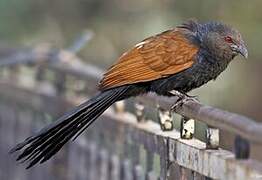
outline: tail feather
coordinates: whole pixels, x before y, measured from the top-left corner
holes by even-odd
[[[101,93],[88,101],[87,101],[70,112],[66,114],[57,120],[41,130],[39,132],[28,138],[23,142],[18,144],[12,149],[11,149],[10,153],[17,151],[23,150],[23,152],[18,156],[17,161],[25,162],[29,162],[28,169],[38,163],[42,163],[48,160],[55,154],[71,139],[75,139],[87,128],[110,106],[115,102],[123,98],[124,94],[128,89],[128,86],[124,86],[118,88],[112,89]]]

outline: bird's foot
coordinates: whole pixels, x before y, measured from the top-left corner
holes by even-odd
[[[172,93],[173,95],[178,97],[178,99],[176,101],[174,105],[172,105],[171,109],[172,111],[176,111],[177,108],[182,106],[185,103],[189,101],[199,102],[198,97],[199,96],[192,96],[182,93],[178,91],[170,91],[171,95]]]

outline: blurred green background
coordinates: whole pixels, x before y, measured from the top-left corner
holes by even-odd
[[[32,47],[45,42],[51,43],[57,48],[67,47],[83,30],[88,29],[92,30],[95,34],[94,38],[80,53],[81,58],[90,63],[95,63],[104,68],[108,67],[125,51],[131,47],[136,43],[149,36],[174,27],[189,18],[195,18],[202,22],[213,20],[218,20],[236,27],[242,34],[248,47],[250,56],[247,61],[239,57],[232,62],[229,67],[215,82],[211,82],[207,85],[191,93],[199,95],[202,102],[234,112],[242,114],[258,120],[262,119],[261,102],[261,94],[262,87],[261,82],[262,70],[262,52],[259,47],[262,47],[262,0],[256,0],[249,1],[241,0],[200,0],[196,1],[188,0],[110,0],[21,0],[0,0],[0,44],[12,46],[28,46]]]

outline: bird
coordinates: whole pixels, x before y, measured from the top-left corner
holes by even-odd
[[[196,20],[188,20],[171,29],[145,39],[123,54],[119,58],[107,71],[102,78],[98,86],[99,91],[96,95],[72,110],[15,146],[9,153],[19,152],[18,156],[16,160],[29,163],[26,168],[30,168],[35,165],[47,161],[52,157],[68,142],[75,139],[85,130],[108,108],[115,102],[136,96],[143,95],[152,92],[160,96],[166,96],[170,97],[174,96],[173,90],[184,97],[192,90],[197,88],[205,84],[209,81],[214,80],[227,68],[229,64],[236,56],[240,54],[246,59],[248,58],[248,51],[240,32],[231,26],[221,22],[213,21],[205,22],[201,23]]]

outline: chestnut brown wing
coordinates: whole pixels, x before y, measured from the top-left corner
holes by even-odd
[[[200,48],[190,42],[185,36],[185,31],[178,28],[173,30],[167,31],[155,36],[146,39],[137,45],[132,49],[121,56],[116,64],[113,65],[105,74],[99,85],[100,90],[103,90],[124,85],[150,81],[169,76],[175,74],[192,66],[194,62],[194,58],[199,49]]]

